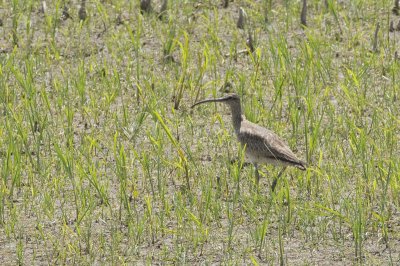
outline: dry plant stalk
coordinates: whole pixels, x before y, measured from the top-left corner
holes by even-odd
[[[253,53],[255,49],[254,50],[254,46],[253,42],[254,44],[253,38],[251,33],[249,31],[248,37],[246,41],[247,46],[248,46],[251,53]]]
[[[376,25],[375,33],[374,34],[373,47],[372,51],[373,49],[373,52],[377,53],[378,51],[378,33],[380,28],[380,24],[379,21]]]
[[[141,0],[140,3],[140,8],[142,13],[145,12],[149,13],[151,10],[151,0]]]
[[[247,15],[245,11],[241,6],[239,9],[239,17],[237,23],[237,27],[240,29],[244,29],[246,22]]]
[[[399,4],[399,0],[395,0],[394,2],[394,6],[392,10],[393,13],[398,16],[399,14],[400,8]]]
[[[65,5],[64,5],[61,17],[62,20],[66,20],[72,17],[70,15],[69,12],[68,7]]]
[[[307,1],[305,0],[303,0],[303,4],[301,14],[301,25],[306,26],[307,26]]]
[[[86,4],[86,0],[82,0],[81,3],[80,10],[79,8],[78,15],[79,19],[82,21],[86,20],[87,16],[86,7],[85,9]]]
[[[394,32],[395,30],[393,21],[390,21],[389,30],[389,32]]]
[[[163,19],[164,15],[165,16],[168,6],[168,0],[163,0],[158,17],[159,19]]]
[[[46,1],[42,1],[41,10],[42,13],[45,14],[47,13],[47,6]]]

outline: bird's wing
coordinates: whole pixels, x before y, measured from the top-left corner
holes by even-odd
[[[254,151],[267,158],[272,159],[283,161],[297,165],[301,168],[304,168],[304,163],[296,157],[287,144],[277,135],[272,131],[262,127],[258,125],[245,120],[242,125],[238,136],[240,142],[246,145],[247,149]]]

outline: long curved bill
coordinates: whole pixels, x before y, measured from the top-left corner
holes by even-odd
[[[225,96],[227,97],[216,98],[210,99],[206,99],[198,102],[192,105],[191,108],[193,108],[197,105],[204,103],[213,102],[223,102],[227,100],[229,100],[227,99],[231,96]]]

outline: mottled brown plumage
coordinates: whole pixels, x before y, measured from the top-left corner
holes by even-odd
[[[299,160],[286,143],[277,135],[272,131],[249,121],[242,114],[240,100],[238,94],[228,94],[227,96],[220,98],[212,99],[208,99],[195,103],[192,108],[199,104],[210,102],[222,102],[228,104],[231,110],[233,126],[237,137],[242,146],[245,146],[245,150],[246,160],[254,164],[256,171],[257,184],[259,180],[258,163],[266,163],[285,166],[284,170],[288,166],[294,166],[302,170],[306,170],[306,165],[303,161]],[[272,184],[272,189],[274,189],[276,184],[277,178],[281,175],[283,171],[281,172]]]

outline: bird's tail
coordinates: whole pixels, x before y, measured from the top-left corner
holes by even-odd
[[[299,161],[295,166],[301,170],[305,171],[306,170],[308,166],[307,163],[303,162],[304,161]]]

